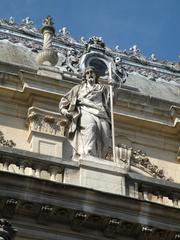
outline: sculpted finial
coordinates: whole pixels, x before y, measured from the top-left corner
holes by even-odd
[[[51,16],[47,16],[44,20],[43,22],[43,26],[53,26],[54,24],[52,20],[52,17]]]
[[[86,45],[86,49],[88,52],[92,49],[96,49],[96,50],[104,52],[105,50],[105,43],[103,41],[102,37],[92,36],[94,37],[89,38],[89,39]]]
[[[43,50],[42,52],[38,54],[37,58],[37,62],[40,64],[53,66],[57,64],[58,60],[58,56],[56,51],[53,50],[52,45],[52,40],[55,33],[55,29],[53,26],[53,24],[52,17],[48,16],[44,21],[43,24],[43,28],[42,26],[41,31],[43,35]]]
[[[150,60],[153,61],[157,61],[157,59],[154,53],[152,53],[150,57]]]

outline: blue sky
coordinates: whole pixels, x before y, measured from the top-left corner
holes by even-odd
[[[74,39],[80,39],[81,35],[87,39],[92,36],[101,36],[107,45],[112,48],[119,44],[120,49],[128,49],[136,44],[143,54],[148,57],[153,53],[155,53],[157,58],[161,60],[180,61],[179,54],[180,56],[180,0],[50,0],[0,0],[1,5],[0,10],[0,17],[3,18],[15,17],[16,21],[19,22],[24,18],[28,16],[31,17],[34,22],[36,27],[40,28],[42,21],[47,15],[52,15],[55,25],[57,31],[63,27],[66,26]]]

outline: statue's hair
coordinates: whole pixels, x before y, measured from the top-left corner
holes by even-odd
[[[85,70],[84,71],[82,81],[82,83],[87,81],[86,78],[86,72],[89,70],[93,70],[95,72],[96,76],[95,83],[99,83],[99,74],[97,70],[94,66],[87,66]]]

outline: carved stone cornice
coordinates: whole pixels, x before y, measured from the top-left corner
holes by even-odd
[[[151,67],[150,68],[142,66],[137,66],[129,64],[125,65],[124,63],[123,66],[127,72],[131,73],[134,72],[138,73],[143,76],[147,78],[148,78],[148,80],[156,81],[160,80],[164,80],[168,82],[171,81],[175,81],[180,78],[180,75],[176,76],[178,75],[174,73],[169,71],[169,72],[164,70],[158,71],[157,71],[156,67],[155,69]],[[178,82],[179,84],[179,81]]]
[[[30,202],[28,203],[21,200],[20,203],[19,210],[16,214],[20,220],[21,216],[26,216],[26,221],[30,220],[32,217],[37,219],[37,223],[42,225],[49,225],[53,229],[55,223],[56,228],[58,223],[62,223],[65,224],[75,232],[81,232],[81,233],[95,230],[105,236],[109,238],[114,238],[122,236],[131,237],[135,237],[138,239],[147,239],[152,240],[157,239],[174,240],[179,239],[180,235],[178,231],[172,231],[149,225],[144,225],[137,222],[133,222],[122,219],[115,218],[111,218],[107,216],[95,215],[90,212],[83,211],[79,211],[69,208],[65,208],[63,209],[57,206],[50,205],[44,204],[35,203],[31,204]],[[4,240],[12,240],[16,232],[8,223],[5,219],[0,219],[0,236],[4,236]],[[2,200],[0,199],[0,205]]]
[[[52,229],[57,227],[60,222],[75,231],[87,232],[90,231],[96,231],[109,237],[120,236],[127,236],[131,237],[148,235],[153,236],[149,239],[157,239],[154,237],[161,235],[165,236],[166,234],[168,240],[171,240],[179,234],[179,227],[178,223],[179,219],[179,209],[158,204],[139,200],[114,194],[106,193],[73,185],[52,183],[53,182],[23,176],[9,175],[8,181],[3,179],[5,173],[0,175],[1,184],[0,187],[0,214],[2,211],[4,206],[1,202],[6,202],[6,194],[13,196],[15,193],[10,190],[16,186],[18,194],[17,200],[19,203],[16,213],[13,217],[13,221],[26,217],[26,220],[31,222],[37,219],[39,219],[43,225],[49,225]],[[174,186],[177,184],[171,183],[164,184],[164,187],[157,185],[155,190],[160,188],[164,192],[168,185]],[[145,220],[152,224],[141,226]],[[23,186],[28,184],[29,188],[26,189],[26,195],[24,192],[24,187]],[[150,189],[154,188],[152,180],[149,184]],[[146,181],[144,186],[147,190],[148,183]],[[7,187],[8,191],[3,188],[4,184]],[[151,215],[149,215],[149,207],[151,210]],[[175,189],[168,187],[175,192]],[[143,183],[142,177],[140,180]],[[153,231],[150,230],[152,227]]]

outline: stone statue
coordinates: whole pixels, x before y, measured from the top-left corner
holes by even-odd
[[[85,70],[81,84],[75,86],[62,98],[60,102],[59,107],[61,114],[67,117],[70,121],[69,129],[68,134],[69,139],[74,151],[73,157],[75,158],[84,156],[89,155],[101,158],[105,158],[111,150],[111,129],[110,106],[110,99],[109,92],[108,88],[98,82],[99,76],[94,67],[90,66],[85,69]]]

